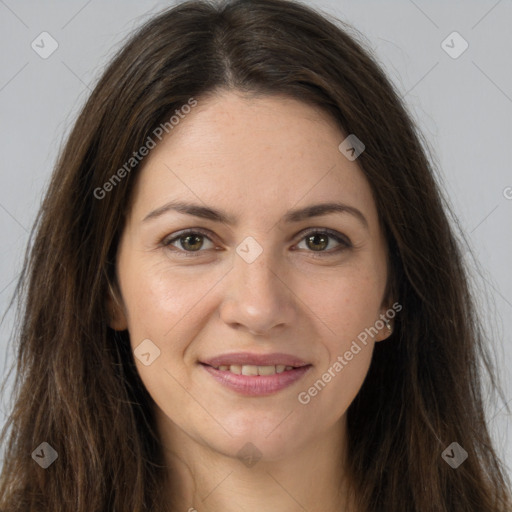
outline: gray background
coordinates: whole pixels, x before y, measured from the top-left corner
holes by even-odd
[[[483,272],[481,276],[475,272],[475,283],[481,310],[494,334],[493,340],[506,396],[505,401],[488,402],[489,419],[497,450],[511,469],[512,463],[512,420],[503,408],[506,401],[512,405],[512,342],[512,275],[510,271],[512,198],[511,147],[512,92],[511,37],[512,5],[511,0],[451,1],[402,0],[389,2],[316,0],[309,3],[346,21],[362,32],[391,79],[402,93],[416,121],[426,137],[444,181],[446,191]],[[78,111],[108,60],[132,30],[151,16],[175,2],[124,1],[37,1],[0,0],[0,36],[2,51],[0,71],[1,167],[0,184],[0,315],[5,312],[14,289],[28,235],[58,153]],[[13,361],[14,347],[10,339],[15,317],[10,309],[0,327],[0,370],[3,376]],[[454,31],[458,31],[470,46],[456,59],[447,54],[441,44]],[[58,43],[58,49],[45,60],[30,47],[34,40],[41,46],[40,33],[47,31]],[[0,402],[2,425],[10,405],[9,385]],[[458,53],[462,47],[461,41],[450,37],[447,41],[449,51]]]

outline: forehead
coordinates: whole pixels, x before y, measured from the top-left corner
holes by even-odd
[[[368,216],[377,217],[370,187],[356,161],[350,161],[337,149],[345,136],[327,113],[306,103],[282,96],[246,97],[236,93],[225,93],[199,102],[147,156],[139,173],[135,190],[135,209],[154,207],[169,200],[185,197],[210,204],[222,204],[224,209],[254,215],[255,211],[261,216],[300,205],[304,206],[319,200],[342,200],[364,208]]]

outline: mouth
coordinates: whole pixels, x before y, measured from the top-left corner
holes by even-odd
[[[233,364],[231,365],[225,365],[215,366],[207,365],[217,370],[238,375],[251,376],[265,376],[277,374],[296,369],[301,367],[297,367],[285,365],[267,365],[263,366],[244,364],[245,365]]]
[[[294,384],[304,376],[313,366],[293,356],[282,354],[259,355],[243,353],[221,356],[199,363],[218,383],[240,394],[248,396],[263,396],[275,393]]]

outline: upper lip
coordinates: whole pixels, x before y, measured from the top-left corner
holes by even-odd
[[[201,361],[204,364],[215,367],[223,366],[238,365],[270,366],[281,365],[297,367],[305,366],[309,364],[297,357],[292,355],[282,353],[260,354],[241,352],[239,353],[233,353],[225,354]]]

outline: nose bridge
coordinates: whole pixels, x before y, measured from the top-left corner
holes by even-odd
[[[270,288],[275,286],[276,275],[276,262],[269,248],[259,251],[249,243],[242,243],[237,249],[237,256],[235,260],[235,270],[239,277],[239,282],[242,283],[245,293],[253,291],[257,293],[263,292],[270,292]],[[239,254],[246,249],[249,244],[249,251],[243,255]]]
[[[278,262],[269,248],[265,248],[252,237],[247,237],[237,248],[234,260],[234,266],[229,281],[229,291],[222,310],[222,317],[226,323],[241,325],[253,332],[266,332],[276,325],[285,324],[291,322],[291,315],[290,292],[279,275],[282,265]]]

